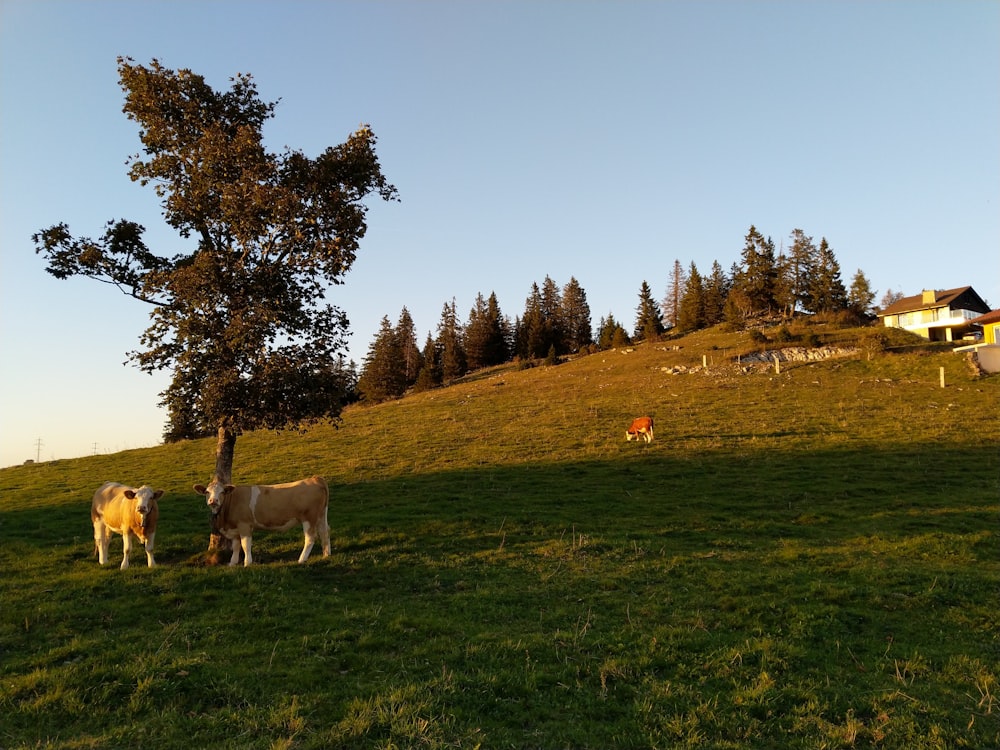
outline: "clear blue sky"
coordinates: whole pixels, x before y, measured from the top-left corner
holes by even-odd
[[[56,281],[33,252],[32,233],[64,220],[76,235],[98,236],[107,220],[124,217],[145,224],[149,245],[170,255],[179,240],[163,227],[156,196],[127,180],[125,159],[140,150],[136,126],[122,115],[115,56],[195,70],[221,90],[236,71],[253,73],[263,99],[282,100],[265,133],[274,149],[290,146],[312,155],[343,140],[362,122],[372,124],[384,173],[400,190],[401,204],[372,203],[369,231],[348,282],[331,296],[353,321],[351,359],[361,363],[384,314],[393,322],[407,305],[423,340],[453,296],[464,319],[477,293],[496,292],[504,314],[520,315],[532,283],[576,277],[586,292],[595,323],[608,312],[631,328],[643,280],[662,298],[675,259],[707,273],[715,259],[728,271],[751,223],[780,245],[796,227],[832,245],[847,285],[860,267],[880,295],[971,285],[995,308],[1000,302],[1000,1],[693,1],[311,2],[0,0],[0,467],[37,457],[46,460],[157,444],[166,418],[156,403],[170,376],[148,376],[123,363],[147,324],[147,308],[92,280]]]

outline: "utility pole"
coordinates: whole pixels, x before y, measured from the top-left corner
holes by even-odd
[[[41,438],[39,438],[35,441],[36,451],[36,463],[40,462],[40,451],[43,444]]]

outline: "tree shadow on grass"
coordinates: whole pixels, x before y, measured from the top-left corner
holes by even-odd
[[[688,547],[700,533],[707,548],[721,535],[757,547],[783,539],[823,537],[828,543],[859,536],[975,531],[988,528],[996,516],[995,473],[988,468],[998,460],[993,449],[979,445],[914,445],[873,450],[869,447],[803,451],[749,450],[734,457],[732,450],[704,450],[695,456],[645,451],[615,461],[487,466],[331,486],[329,519],[336,549],[354,553],[407,540],[441,551],[475,547],[477,536],[492,544],[505,534],[557,535],[571,528],[620,543],[645,535],[686,535]],[[77,503],[6,510],[0,502],[0,549],[44,552],[72,548],[71,560],[88,559],[93,549],[89,505]],[[206,549],[209,516],[197,494],[168,488],[157,532],[157,559],[165,564],[185,562]],[[254,544],[271,560],[269,537],[280,539],[278,559],[302,545],[301,529],[281,533],[257,531]],[[111,547],[120,550],[120,536]]]

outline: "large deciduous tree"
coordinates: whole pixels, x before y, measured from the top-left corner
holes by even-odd
[[[342,378],[330,378],[331,365],[344,346],[349,323],[343,311],[325,301],[330,286],[343,283],[367,228],[365,199],[373,193],[386,200],[397,200],[397,190],[384,178],[375,151],[376,137],[367,125],[313,159],[291,148],[275,154],[264,148],[263,124],[272,117],[277,103],[261,101],[251,75],[237,73],[227,91],[215,91],[202,77],[187,69],[169,70],[154,59],[147,67],[119,57],[118,66],[126,116],[137,123],[143,150],[128,161],[131,180],[154,187],[168,225],[192,246],[185,252],[168,256],[147,248],[140,224],[124,220],[111,220],[100,239],[76,238],[62,222],[32,236],[37,250],[48,260],[47,271],[59,279],[80,275],[105,282],[152,306],[151,324],[142,336],[136,362],[143,371],[173,370],[172,384],[162,395],[164,404],[182,410],[186,428],[217,434],[215,477],[229,483],[236,440],[242,432],[262,428],[301,427],[316,420],[337,417],[343,404]]]

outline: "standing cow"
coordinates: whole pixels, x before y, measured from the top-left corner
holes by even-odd
[[[644,439],[646,443],[650,443],[653,439],[653,418],[647,416],[634,419],[631,425],[625,433],[625,437],[627,441]]]
[[[256,529],[285,531],[301,523],[304,534],[304,546],[297,562],[306,562],[318,535],[321,540],[324,558],[331,552],[328,518],[328,486],[322,477],[311,478],[283,484],[242,486],[224,485],[215,478],[207,485],[194,485],[194,491],[206,496],[207,503],[212,512],[212,532],[232,541],[233,553],[229,565],[239,564],[241,548],[244,555],[244,567],[252,564],[252,532]]]
[[[93,495],[91,515],[96,549],[101,565],[106,565],[111,532],[123,536],[123,559],[120,568],[125,570],[129,565],[129,559],[133,535],[144,545],[148,567],[155,567],[153,548],[159,512],[157,500],[164,494],[163,490],[153,490],[148,484],[137,489],[113,482],[105,482]]]

